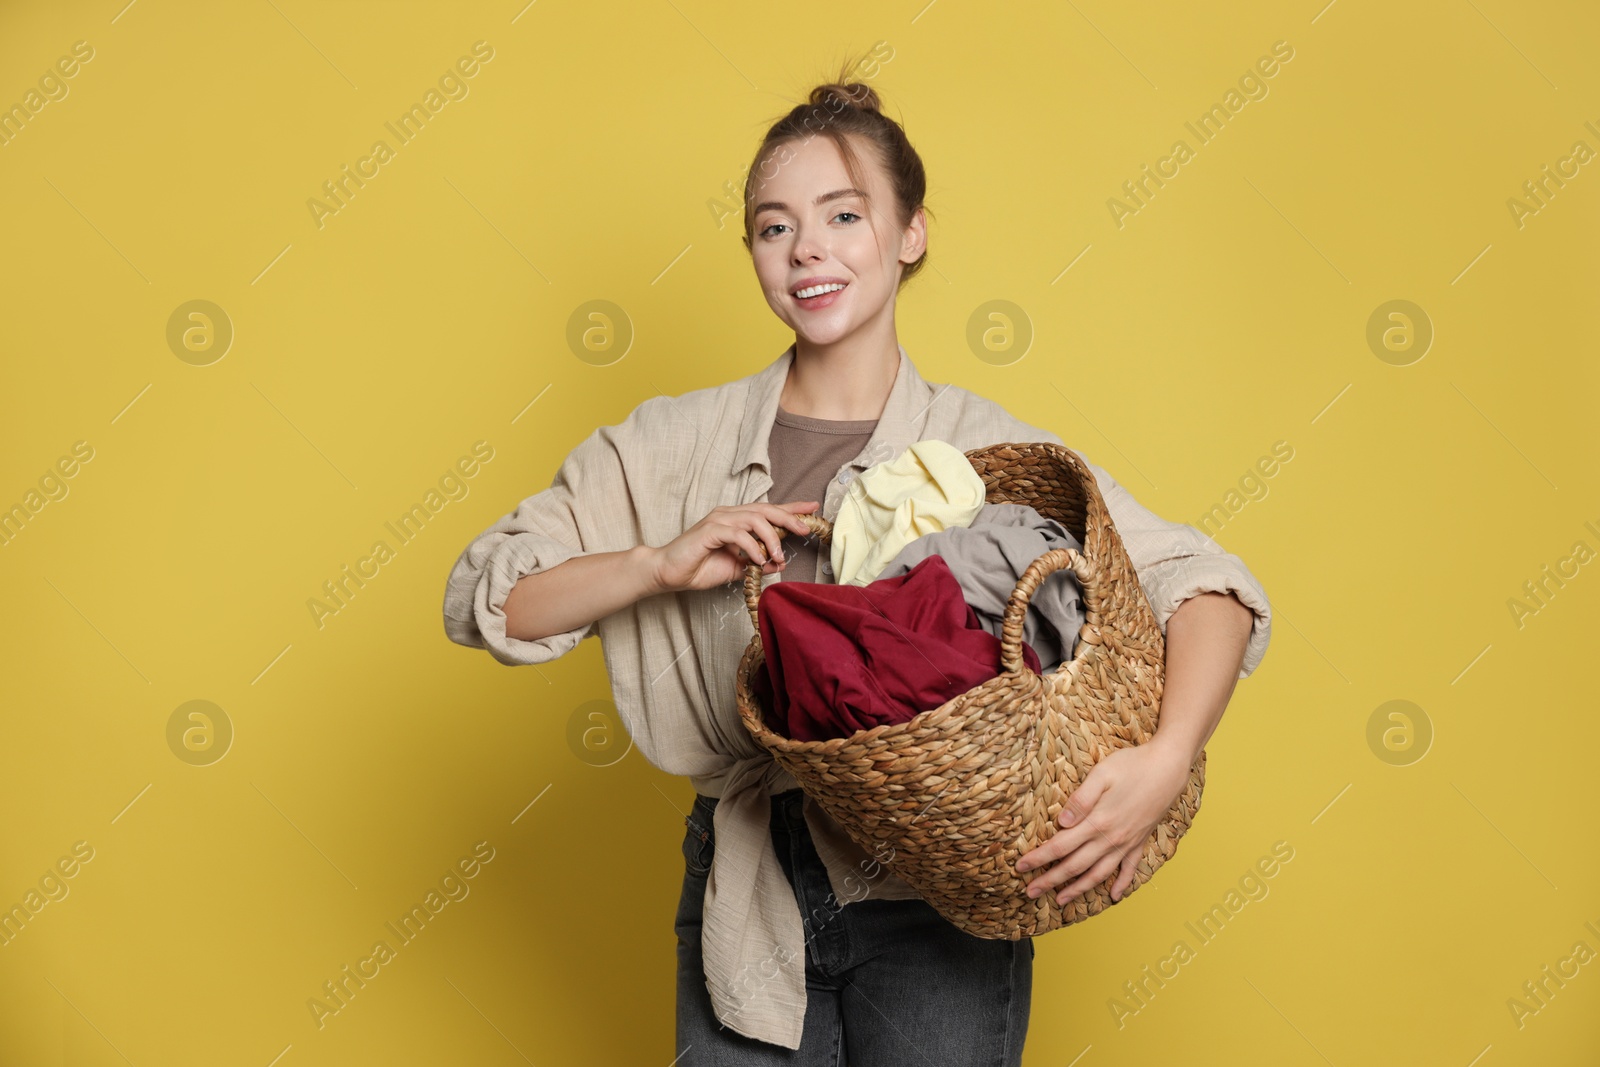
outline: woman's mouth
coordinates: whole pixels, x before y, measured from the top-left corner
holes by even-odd
[[[801,289],[793,296],[796,306],[806,310],[814,310],[824,308],[832,304],[845,289],[848,283],[826,283]]]

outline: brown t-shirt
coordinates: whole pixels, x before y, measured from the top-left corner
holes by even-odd
[[[817,500],[819,517],[829,481],[836,476],[840,468],[860,454],[870,439],[878,420],[825,420],[793,414],[778,406],[769,441],[772,484],[766,500],[777,504],[808,500]],[[788,532],[781,541],[788,562],[782,573],[782,580],[834,582],[831,574],[823,578],[818,539]]]

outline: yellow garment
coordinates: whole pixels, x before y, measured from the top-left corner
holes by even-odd
[[[837,584],[865,585],[873,581],[909,542],[920,536],[953,527],[968,527],[985,502],[986,490],[982,480],[962,451],[947,442],[930,438],[908,445],[900,455],[864,470],[849,486],[834,521],[831,537],[831,563]]]

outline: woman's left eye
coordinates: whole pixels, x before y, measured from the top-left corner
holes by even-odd
[[[861,216],[853,212],[845,211],[835,216],[835,220],[849,215],[853,219],[859,219]]]

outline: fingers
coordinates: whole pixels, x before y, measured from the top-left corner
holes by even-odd
[[[1092,810],[1094,799],[1103,789],[1091,774],[1090,778],[1072,794],[1055,820],[1059,828],[1050,837],[1033,850],[1019,857],[1017,870],[1024,871],[1044,867],[1067,855],[1092,838],[1100,835],[1095,823]]]
[[[763,508],[763,512],[769,520],[803,536],[808,535],[811,531],[799,514],[815,511],[819,505],[814,501],[779,504],[755,505]]]
[[[731,552],[746,564],[757,563],[770,573],[781,568],[787,562],[781,543],[783,532],[792,532],[805,536],[810,535],[810,528],[799,515],[814,511],[820,506],[818,501],[798,501],[779,504],[758,501],[747,505],[718,507],[703,522],[716,539],[718,546]]]
[[[1094,774],[1092,769],[1090,774],[1079,788],[1072,793],[1058,816],[1058,824],[1064,827],[1070,827],[1081,822],[1107,787],[1107,776]]]
[[[771,523],[760,515],[750,517],[750,529],[764,545],[764,550],[758,558],[763,561],[769,560],[782,561],[784,556],[781,546],[781,536]]]
[[[1126,855],[1121,865],[1118,877],[1111,890],[1111,895],[1114,901],[1119,901],[1127,895],[1134,881],[1138,865],[1143,853],[1143,848],[1135,850],[1130,850]]]
[[[1115,851],[1108,840],[1095,836],[1088,837],[1074,831],[1058,831],[1051,839],[1030,854],[1029,869],[1047,867],[1029,882],[1029,895],[1034,897],[1061,885],[1091,867],[1108,850]]]
[[[1105,880],[1117,868],[1123,857],[1114,850],[1105,855],[1084,874],[1074,879],[1060,890],[1056,895],[1057,904],[1063,904]]]
[[[780,562],[784,559],[779,535],[767,521],[751,510],[741,509],[730,512],[722,521],[707,525],[707,529],[720,545],[738,549],[744,553],[747,562],[765,563],[769,560]]]
[[[776,562],[769,548],[759,542],[748,531],[733,529],[725,543],[729,548],[736,548],[743,553],[747,564],[751,562],[765,565],[769,562]]]

